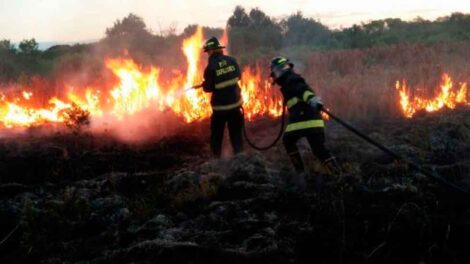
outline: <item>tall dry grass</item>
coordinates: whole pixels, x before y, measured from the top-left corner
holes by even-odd
[[[461,82],[470,83],[470,42],[460,42],[458,43],[419,44],[405,44],[360,50],[347,50],[320,52],[308,54],[302,59],[303,63],[298,70],[302,73],[311,85],[323,98],[327,106],[340,115],[347,118],[372,120],[376,118],[382,118],[396,117],[401,115],[395,84],[397,80],[404,80],[414,89],[421,89],[431,97],[440,84],[442,73],[448,73],[456,83]]]

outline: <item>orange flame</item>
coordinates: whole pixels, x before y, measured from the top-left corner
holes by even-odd
[[[454,109],[459,105],[470,105],[467,93],[467,84],[462,82],[456,92],[453,88],[454,83],[448,74],[443,74],[439,91],[435,98],[429,99],[419,96],[412,96],[411,91],[404,80],[401,84],[398,80],[396,83],[396,88],[399,93],[401,109],[405,117],[410,118],[415,114],[420,111],[435,112],[445,107],[450,109]]]
[[[229,46],[228,46],[229,44],[228,37],[229,39],[228,34],[228,30],[227,26],[224,30],[220,40],[221,45],[226,47],[227,53],[228,53]]]
[[[183,51],[187,59],[188,65],[186,80],[184,87],[191,87],[201,82],[202,80],[202,68],[199,64],[202,46],[203,38],[202,28],[199,26],[195,34],[189,38],[183,41]],[[178,108],[182,108],[182,111],[177,113],[182,113],[186,122],[190,122],[204,118],[209,116],[211,112],[209,105],[209,96],[199,89],[191,89],[185,92],[185,96],[183,102],[180,103]]]
[[[240,86],[242,90],[243,107],[245,111],[245,118],[252,121],[256,116],[268,115],[276,117],[281,115],[283,106],[282,97],[279,91],[276,92],[268,81],[261,78],[261,71],[258,65],[253,71],[251,68],[247,67],[243,70],[242,79],[240,82]]]
[[[162,112],[170,111],[187,123],[205,119],[211,116],[210,95],[199,89],[184,90],[201,82],[203,66],[200,59],[203,39],[202,29],[198,28],[195,34],[184,40],[182,44],[182,50],[187,60],[187,75],[177,74],[172,80],[164,82],[159,79],[162,69],[156,66],[145,67],[128,58],[113,58],[105,60],[105,66],[116,78],[116,83],[107,84],[102,87],[67,87],[66,98],[51,97],[45,104],[40,101],[46,95],[29,92],[31,89],[20,91],[15,95],[0,94],[0,125],[5,128],[26,127],[36,126],[48,123],[65,123],[69,117],[67,113],[75,107],[88,111],[91,118],[107,116],[113,116],[123,121],[142,111],[150,110]],[[261,77],[262,73],[259,67],[252,69],[248,67],[243,70],[240,83],[246,116],[249,121],[259,116],[266,115],[274,117],[280,116],[282,111],[282,97],[278,89],[272,89],[270,83]]]
[[[106,61],[106,65],[120,80],[119,84],[110,91],[110,94],[114,101],[112,113],[121,119],[127,115],[132,115],[146,108],[150,107],[151,103],[156,103],[160,89],[158,85],[159,70],[153,67],[152,66],[148,72],[142,72],[136,64],[131,60],[111,59]]]

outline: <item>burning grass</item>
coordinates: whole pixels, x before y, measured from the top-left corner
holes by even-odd
[[[187,69],[173,69],[156,65],[142,65],[125,56],[103,59],[102,77],[94,77],[86,82],[76,82],[61,78],[54,80],[44,80],[34,76],[29,84],[14,85],[4,91],[0,99],[0,121],[3,133],[48,124],[67,124],[72,126],[85,120],[73,119],[79,111],[90,121],[90,131],[94,133],[113,131],[124,140],[131,141],[142,140],[149,137],[153,128],[161,137],[172,134],[174,130],[186,124],[207,119],[210,115],[209,95],[200,90],[183,90],[188,87],[201,81],[203,65],[200,47],[203,37],[198,29],[195,34],[182,41],[182,52],[186,55]],[[312,86],[324,99],[329,109],[346,118],[366,120],[403,116],[410,117],[421,110],[434,111],[443,107],[453,108],[457,105],[469,103],[467,86],[470,64],[466,54],[470,42],[448,44],[444,43],[434,45],[408,44],[362,50],[336,51],[313,53],[300,59],[292,58],[297,63],[296,70],[303,74]],[[269,57],[244,68],[240,83],[246,116],[250,121],[262,116],[279,117],[282,109],[282,99],[278,89],[272,87],[267,78],[266,67]],[[140,132],[125,133],[129,127],[147,127]],[[402,81],[398,86],[396,81]]]
[[[454,109],[458,106],[461,105],[465,106],[470,105],[470,99],[467,100],[467,97],[470,98],[467,94],[467,83],[460,83],[459,86],[454,89],[454,84],[449,75],[443,74],[439,93],[438,91],[434,98],[429,99],[418,95],[419,90],[417,90],[415,95],[411,95],[410,89],[404,80],[401,84],[397,80],[396,88],[399,92],[400,96],[400,103],[404,116],[410,119],[416,113],[420,111],[434,112],[442,109],[443,108]]]
[[[307,55],[307,59],[303,60],[299,59],[300,64],[298,68],[323,98],[327,106],[330,106],[331,110],[346,118],[365,121],[370,120],[404,116],[400,100],[400,94],[396,87],[396,81],[405,81],[407,85],[409,94],[418,96],[424,100],[435,98],[441,90],[442,78],[446,75],[452,77],[455,90],[461,89],[460,84],[470,83],[470,62],[468,58],[468,49],[470,49],[470,42],[462,42],[458,43],[416,44],[402,44],[377,48],[324,52]],[[468,90],[466,96],[468,101],[469,96]]]
[[[5,94],[1,94],[0,103],[0,123],[5,129],[38,126],[48,123],[67,124],[81,123],[81,120],[73,119],[81,111],[82,117],[86,113],[94,132],[105,129],[120,130],[130,124],[136,126],[145,125],[149,122],[164,123],[168,121],[162,114],[169,112],[178,119],[186,123],[191,123],[207,119],[211,114],[210,95],[199,89],[186,89],[201,82],[204,65],[201,59],[201,47],[203,40],[202,29],[198,28],[195,34],[184,40],[182,44],[182,51],[186,57],[187,63],[186,75],[182,74],[180,69],[169,69],[173,74],[166,78],[162,78],[162,72],[167,69],[154,65],[147,66],[138,64],[128,57],[108,58],[104,60],[104,66],[109,75],[99,86],[89,85],[77,87],[64,83],[62,87],[58,87],[54,90],[60,90],[60,94],[52,95],[45,94],[37,87],[22,86]],[[248,120],[264,115],[279,116],[282,109],[282,103],[280,93],[272,89],[267,81],[261,76],[262,72],[259,67],[252,69],[248,67],[243,70],[243,77],[240,83],[246,116]],[[157,115],[160,119],[151,120]],[[52,84],[46,82],[46,86]]]
[[[30,84],[14,85],[11,91],[4,91],[0,105],[1,138],[0,145],[0,208],[0,262],[153,262],[225,262],[239,263],[336,262],[413,262],[446,263],[450,260],[465,263],[470,257],[464,240],[468,235],[468,201],[445,189],[402,164],[397,163],[335,125],[328,124],[328,145],[354,179],[348,184],[329,181],[323,192],[316,192],[314,185],[318,178],[309,178],[310,187],[305,195],[285,192],[282,180],[292,175],[289,160],[280,143],[264,155],[249,152],[221,162],[210,160],[208,145],[209,125],[206,119],[210,114],[208,96],[197,90],[182,92],[183,88],[201,81],[202,62],[199,53],[202,37],[199,31],[184,42],[183,51],[187,58],[187,69],[166,69],[151,64],[141,65],[125,56],[105,59],[103,63],[103,76],[80,85],[33,78]],[[457,104],[469,99],[464,84],[470,81],[469,42],[453,43],[400,45],[380,48],[312,53],[297,61],[296,69],[305,76],[333,112],[346,119],[354,119],[361,130],[410,159],[417,160],[448,180],[462,185],[469,184],[470,123],[468,109]],[[251,120],[250,133],[262,142],[278,132],[272,118],[279,116],[282,104],[279,92],[269,86],[263,66],[246,67],[241,82],[247,120]],[[301,146],[309,168],[318,176],[318,162]],[[441,110],[433,113],[419,112],[435,103]],[[77,133],[64,132],[64,122]],[[420,105],[414,95],[426,101]],[[260,65],[269,65],[267,57]],[[403,81],[401,85],[396,89],[396,81]]]

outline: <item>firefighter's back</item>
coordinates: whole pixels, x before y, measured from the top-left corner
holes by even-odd
[[[209,66],[214,73],[214,89],[211,101],[214,110],[229,110],[241,106],[241,92],[238,83],[240,79],[241,75],[239,66],[236,60],[232,57],[221,54],[217,54],[210,59]]]

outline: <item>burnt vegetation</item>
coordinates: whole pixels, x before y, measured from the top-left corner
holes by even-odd
[[[309,263],[317,261],[326,263],[462,263],[469,259],[467,245],[462,243],[469,234],[469,216],[468,197],[445,187],[403,164],[396,162],[333,123],[328,123],[329,144],[350,177],[343,182],[325,175],[305,144],[300,145],[311,173],[306,193],[292,193],[284,188],[283,181],[293,174],[281,144],[262,154],[251,150],[227,160],[211,160],[206,142],[208,123],[191,124],[180,134],[143,145],[122,144],[105,136],[68,134],[36,138],[32,136],[4,139],[0,140],[0,216],[1,226],[0,259],[2,263],[35,262],[147,263],[157,261],[168,263]],[[470,149],[470,126],[468,109],[416,117],[413,121],[400,119],[377,122],[372,126],[367,122],[357,125],[367,134],[384,142],[395,151],[433,171],[450,182],[467,187],[469,183],[470,161],[467,154]],[[264,127],[268,133],[275,134],[276,128]]]
[[[311,173],[307,193],[293,193],[284,189],[283,181],[293,173],[281,143],[263,154],[252,150],[227,160],[211,160],[208,148],[208,121],[191,124],[168,137],[145,143],[125,144],[106,134],[88,134],[85,129],[89,121],[89,113],[76,107],[69,111],[69,127],[73,132],[41,136],[34,127],[21,136],[0,138],[0,263],[292,263],[467,263],[470,258],[467,239],[470,235],[470,213],[468,197],[446,188],[403,163],[396,162],[332,122],[327,123],[328,145],[337,156],[349,178],[342,181],[328,177],[303,142],[301,148]],[[246,10],[238,6],[228,21],[230,52],[245,65],[265,62],[277,53],[288,55],[316,90],[325,97],[325,103],[341,116],[352,120],[366,134],[450,182],[466,188],[470,185],[470,111],[465,108],[431,114],[418,114],[413,120],[403,119],[398,111],[394,82],[403,79],[432,93],[443,72],[448,72],[460,82],[469,82],[470,15],[454,14],[431,22],[418,18],[409,22],[393,19],[374,21],[339,30],[332,30],[315,20],[298,13],[282,19],[271,18],[259,9]],[[102,57],[123,55],[123,50],[141,64],[185,65],[180,50],[180,41],[194,32],[195,26],[189,26],[179,35],[172,28],[164,32],[152,32],[138,16],[131,14],[107,29],[105,37],[96,43],[54,46],[42,52],[35,40],[27,40],[16,46],[6,40],[0,42],[0,82],[42,88],[47,99],[49,84],[71,81],[84,84],[110,78],[108,73],[102,71]],[[259,122],[251,125],[253,140],[262,141],[276,134],[278,127]],[[222,35],[222,29],[204,28],[206,35]]]

